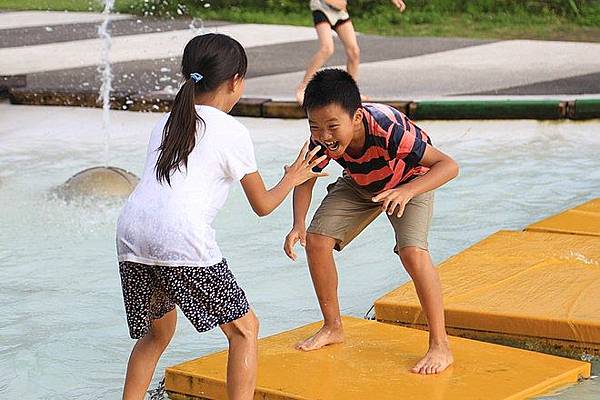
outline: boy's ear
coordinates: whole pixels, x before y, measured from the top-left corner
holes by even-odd
[[[363,115],[364,117],[362,108],[359,108],[355,111],[353,119],[353,123],[357,124],[362,122],[363,117]]]

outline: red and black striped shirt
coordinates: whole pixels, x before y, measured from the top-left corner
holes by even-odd
[[[333,158],[358,185],[374,193],[378,193],[393,188],[412,179],[417,176],[425,174],[429,169],[419,164],[424,154],[427,144],[431,145],[431,141],[427,134],[406,117],[403,113],[388,105],[372,103],[363,103],[364,114],[363,121],[365,128],[365,146],[361,155],[355,158],[345,153],[340,158]],[[322,149],[317,156],[325,154],[328,158],[313,169],[319,172],[324,169],[332,158],[327,151]],[[309,147],[312,149],[318,144],[311,139]]]

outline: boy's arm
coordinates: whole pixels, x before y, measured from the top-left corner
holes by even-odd
[[[293,227],[299,228],[305,231],[305,221],[307,213],[311,203],[313,189],[316,182],[316,178],[313,178],[296,187],[293,194]]]
[[[424,166],[430,168],[427,173],[410,181],[402,186],[413,194],[413,197],[437,188],[443,185],[457,176],[459,172],[459,166],[453,159],[431,145],[427,145],[422,159],[419,164]]]
[[[373,202],[382,202],[382,208],[390,215],[396,212],[399,218],[402,214],[405,206],[413,197],[431,190],[438,188],[457,176],[459,171],[459,165],[451,158],[427,143],[419,164],[430,168],[427,173],[411,181],[396,188],[385,191],[372,198]]]
[[[305,220],[311,202],[313,189],[317,178],[312,178],[300,185],[295,187],[293,195],[293,225],[292,229],[285,238],[284,247],[284,251],[288,257],[295,261],[297,256],[294,250],[294,245],[299,241],[302,246],[305,247],[306,233]]]

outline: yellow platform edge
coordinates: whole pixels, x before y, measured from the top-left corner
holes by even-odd
[[[600,344],[588,343],[533,336],[509,334],[500,332],[495,332],[452,327],[446,327],[447,333],[452,336],[485,342],[499,345],[506,346],[558,356],[570,358],[576,360],[580,360],[583,354],[595,357],[600,357]],[[396,325],[425,331],[429,331],[427,325],[419,324],[406,323],[399,321],[381,319],[377,319],[378,322]]]
[[[567,331],[576,325],[565,325],[561,328],[557,326],[548,326],[546,320],[542,320],[539,329],[533,320],[507,314],[497,315],[452,309],[445,312],[446,319],[452,322],[447,322],[447,330],[455,332],[457,336],[496,343],[485,338],[491,338],[495,335],[509,339],[516,342],[528,343],[535,346],[536,350],[544,352],[541,346],[544,342],[553,347],[563,348],[567,352],[555,354],[571,354],[575,350],[600,356],[600,343],[595,343],[572,340],[550,336],[559,334],[561,329]],[[420,307],[412,305],[402,305],[402,319],[397,319],[399,305],[383,300],[377,300],[374,308],[377,322],[389,323],[419,329],[425,329],[426,325],[425,317]],[[515,329],[511,332],[506,332],[502,330],[507,319],[512,319],[512,322],[526,322],[531,327],[537,328],[539,332],[546,330],[547,336],[540,335],[536,336],[530,335],[526,329]]]
[[[176,367],[171,367],[166,369],[165,376],[165,389],[169,394],[169,398],[176,400],[219,400],[227,398],[226,384],[226,380],[213,379],[191,374]],[[262,387],[256,389],[255,399],[266,400],[310,400],[303,397],[290,395],[271,389]],[[207,357],[214,355],[210,353]]]
[[[346,331],[346,343],[307,353],[290,349],[296,340],[315,330],[321,323],[315,323],[265,338],[259,340],[259,377],[254,400],[287,400],[342,399],[347,400],[370,399],[395,399],[399,392],[415,400],[459,400],[480,398],[484,392],[486,399],[521,400],[563,388],[590,376],[592,366],[588,363],[455,337],[450,338],[458,365],[437,376],[423,376],[401,371],[408,365],[413,365],[426,347],[428,334],[421,331],[349,317],[342,317]],[[167,368],[165,386],[171,398],[177,400],[226,399],[225,375],[227,351],[221,351]],[[324,395],[314,395],[324,386],[333,383],[341,387],[357,385],[346,393],[323,390]],[[398,372],[395,376],[390,375],[390,357]],[[312,395],[296,393],[303,388]],[[496,385],[496,390],[489,393],[490,385]],[[386,375],[386,385],[379,385]],[[286,393],[285,385],[292,386]],[[340,383],[340,378],[348,381]],[[424,393],[416,397],[415,393]]]
[[[446,327],[461,336],[495,343],[498,337],[526,345],[550,354],[573,354],[577,351],[598,355],[600,353],[600,318],[555,319],[511,312],[510,308],[497,311],[486,309],[478,309],[471,304],[449,303],[445,300]],[[593,249],[592,262],[600,255],[600,239],[589,236],[558,235],[546,232],[522,232],[500,231],[458,253],[439,265],[439,269],[442,276],[442,283],[451,286],[454,282],[443,282],[448,268],[464,265],[463,261],[475,259],[485,252],[487,243],[494,244],[506,238],[510,239],[509,245],[527,242],[527,239],[542,243],[582,243],[582,249]],[[392,323],[419,328],[427,323],[415,293],[413,283],[409,281],[377,299],[374,304],[375,314],[378,321]],[[594,277],[584,285],[589,289],[595,287],[600,278],[596,272],[598,265],[583,265],[577,257],[583,255],[575,252],[576,257],[563,262],[579,262],[579,270]],[[533,256],[527,262],[536,268],[544,263],[532,262],[537,259]],[[510,262],[515,263],[514,256],[512,260],[499,260],[498,263]],[[575,332],[585,332],[585,337],[577,337]],[[553,262],[563,256],[551,255]],[[595,302],[596,297],[586,297],[588,301]],[[545,342],[549,345],[548,350],[541,347]],[[454,294],[451,299],[462,296]],[[459,284],[472,288],[463,282]],[[452,276],[458,278],[455,271]],[[599,338],[599,340],[584,340],[589,339]],[[569,253],[563,249],[561,253]],[[579,292],[578,298],[584,294]],[[560,252],[562,249],[552,249]]]
[[[524,231],[550,232],[555,233],[595,236],[600,236],[600,197],[584,203],[580,205],[563,211],[559,213],[536,222],[526,227]]]

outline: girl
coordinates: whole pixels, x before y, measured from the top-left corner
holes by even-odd
[[[245,51],[237,41],[222,34],[207,34],[193,38],[185,47],[182,62],[183,85],[176,96],[171,112],[161,119],[151,134],[145,167],[141,180],[122,210],[117,225],[117,248],[124,301],[130,336],[137,340],[129,359],[122,399],[143,399],[159,359],[176,330],[176,304],[198,331],[203,332],[219,326],[229,341],[227,388],[229,399],[233,400],[253,398],[257,365],[257,344],[258,320],[249,305],[243,290],[238,286],[217,244],[211,223],[226,199],[231,184],[239,180],[251,206],[260,217],[269,214],[282,202],[292,188],[316,176],[324,176],[311,170],[324,158],[313,159],[316,151],[308,152],[306,143],[293,164],[285,167],[285,174],[278,184],[267,191],[257,169],[250,135],[246,128],[227,114],[243,94],[247,62]]]
[[[341,41],[347,57],[347,72],[353,77],[355,81],[358,81],[358,70],[360,59],[360,51],[353,25],[347,10],[347,0],[310,0],[310,8],[313,15],[313,19],[319,42],[319,49],[313,56],[310,61],[303,79],[296,91],[296,100],[302,105],[305,89],[307,84],[317,70],[321,68],[334,53],[334,43],[332,33],[333,29]],[[402,13],[406,7],[402,0],[390,0]]]

